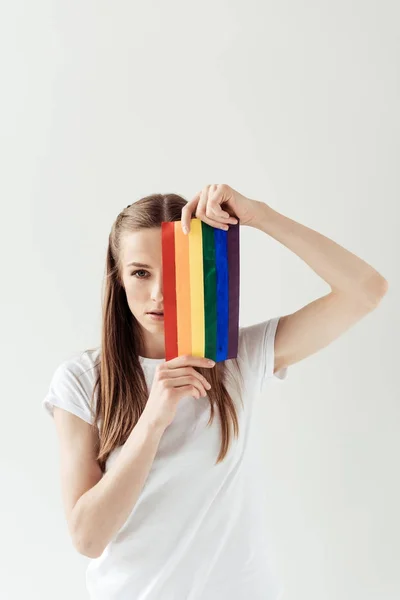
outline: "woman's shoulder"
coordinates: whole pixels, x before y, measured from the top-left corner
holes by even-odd
[[[57,367],[53,376],[53,381],[73,381],[80,386],[89,394],[91,394],[94,384],[98,375],[100,362],[100,348],[96,347],[73,353],[62,361]]]
[[[73,372],[74,376],[80,377],[86,374],[94,374],[98,369],[100,361],[100,347],[96,347],[75,353],[65,359],[59,364],[58,369],[63,369]]]
[[[75,414],[91,424],[93,422],[92,399],[93,392],[97,376],[100,356],[100,352],[99,348],[92,348],[87,350],[76,353],[65,359],[60,363],[53,374],[48,391],[43,401],[44,408],[53,416],[53,406],[57,406],[65,409]]]
[[[252,379],[257,379],[262,383],[266,380],[271,378],[275,375],[277,379],[286,379],[287,375],[287,370],[286,368],[274,373],[275,355],[275,338],[280,316],[275,316],[263,321],[239,328],[238,356],[241,360],[242,364],[247,367]]]

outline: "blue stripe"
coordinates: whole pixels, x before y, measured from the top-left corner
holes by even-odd
[[[228,352],[229,328],[228,324],[229,312],[229,290],[228,267],[227,240],[227,231],[221,230],[215,227],[214,231],[215,251],[216,273],[217,309],[217,337],[216,362],[226,360]]]

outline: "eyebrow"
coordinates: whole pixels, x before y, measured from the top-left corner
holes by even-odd
[[[143,263],[136,262],[132,262],[127,264],[127,267],[131,266],[135,266],[143,268],[152,268],[151,266]]]

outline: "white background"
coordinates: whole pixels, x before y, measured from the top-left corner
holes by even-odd
[[[86,598],[84,572],[88,559],[76,553],[70,541],[62,509],[55,426],[40,406],[56,366],[71,355],[99,343],[102,287],[107,239],[113,220],[123,207],[153,192],[177,192],[189,200],[208,183],[224,183],[331,238],[371,264],[389,280],[389,291],[379,307],[323,351],[291,367],[287,381],[276,383],[258,405],[268,532],[286,588],[284,600],[394,600],[400,598],[400,532],[398,344],[399,334],[398,228],[399,172],[399,4],[394,1],[319,0],[163,2],[14,0],[2,3],[0,19],[1,210],[2,228],[1,360],[2,364],[0,597],[5,600],[80,600]],[[330,289],[301,259],[265,233],[244,227],[241,231],[241,322],[242,326],[294,311]]]

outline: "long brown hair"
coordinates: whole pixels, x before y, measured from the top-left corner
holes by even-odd
[[[103,293],[101,349],[99,367],[99,373],[94,386],[92,398],[92,411],[95,416],[95,425],[99,421],[97,459],[103,471],[108,456],[117,447],[124,443],[139,419],[145,407],[149,392],[139,357],[143,344],[143,338],[139,324],[131,312],[127,300],[122,278],[121,251],[121,242],[122,236],[142,229],[160,227],[163,221],[181,221],[181,212],[187,201],[177,194],[153,194],[136,201],[121,212],[113,223],[109,238],[106,261],[105,286]],[[214,421],[215,404],[218,407],[222,440],[216,465],[226,457],[231,441],[231,426],[233,426],[235,438],[239,433],[239,425],[235,405],[225,386],[227,371],[225,361],[220,361],[211,369],[195,367],[211,384],[211,388],[208,392],[211,413],[208,425]],[[242,376],[237,359],[230,359],[234,364],[242,380]],[[98,399],[95,403],[95,392],[98,387]],[[240,393],[242,407],[243,400]]]

